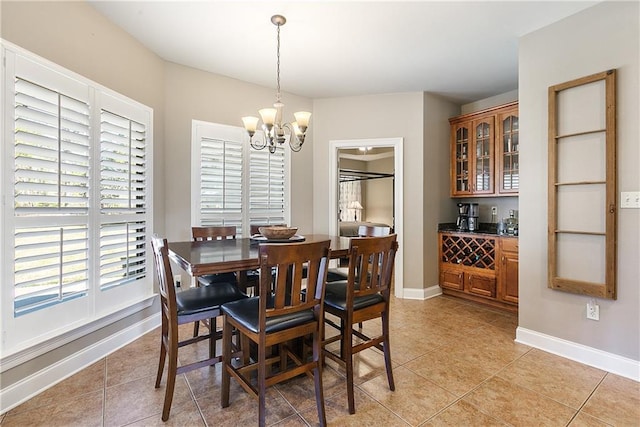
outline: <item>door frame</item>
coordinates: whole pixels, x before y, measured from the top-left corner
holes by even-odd
[[[403,274],[404,267],[403,260],[403,148],[403,137],[387,138],[353,139],[345,140],[329,140],[329,234],[334,235],[339,235],[338,220],[338,166],[338,153],[340,149],[352,149],[360,147],[390,147],[394,149],[394,210],[393,214],[394,220],[394,230],[398,237],[399,248],[396,256],[394,274],[394,295],[399,298],[403,298],[404,291]]]

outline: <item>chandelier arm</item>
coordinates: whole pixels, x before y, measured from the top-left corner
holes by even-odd
[[[300,151],[304,142],[304,133],[302,140],[298,138],[293,128],[292,124],[288,122],[284,124],[283,123],[282,128],[287,130],[289,132],[285,132],[289,137],[289,145],[292,151],[296,152]]]
[[[267,145],[267,139],[264,134],[255,133],[252,138],[251,136],[249,141],[251,147],[257,150],[261,150],[265,148]]]

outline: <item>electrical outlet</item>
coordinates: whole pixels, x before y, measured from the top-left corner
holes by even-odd
[[[595,320],[598,321],[599,319],[599,305],[594,301],[588,301],[586,305],[587,310],[586,315],[587,319]]]
[[[491,212],[492,216],[497,216],[497,206],[492,206],[491,208]]]
[[[181,278],[182,278],[180,274],[176,274],[175,276],[174,274],[174,285],[177,287],[181,287]]]

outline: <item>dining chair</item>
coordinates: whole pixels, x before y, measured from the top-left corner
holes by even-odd
[[[194,242],[211,240],[236,239],[236,226],[202,226],[198,227],[194,226],[192,229],[192,238]],[[219,283],[232,283],[238,286],[239,282],[238,278],[239,274],[232,272],[228,272],[226,273],[220,273],[201,276],[197,277],[198,286],[208,286]],[[200,322],[195,322],[193,336],[197,336],[199,333],[199,326]],[[246,289],[240,289],[246,293]]]
[[[358,228],[358,237],[375,237],[386,236],[390,234],[391,230],[390,226],[376,226],[360,225]],[[327,282],[333,282],[347,280],[347,274],[343,268],[337,267],[339,268],[329,268],[327,276]]]
[[[395,390],[390,354],[389,335],[389,310],[390,288],[396,253],[398,249],[397,237],[394,233],[388,236],[352,238],[350,242],[348,277],[346,281],[326,283],[324,311],[339,318],[340,325],[325,316],[325,324],[337,329],[340,333],[323,341],[324,355],[345,365],[347,377],[347,390],[349,413],[355,414],[353,355],[366,349],[374,346],[383,352],[388,383],[391,391]],[[381,317],[381,334],[375,337],[369,337],[359,330],[354,329],[352,325]],[[340,340],[339,354],[329,350],[327,345]],[[353,337],[358,338],[357,343],[353,344]]]
[[[210,327],[208,335],[201,335],[180,341],[179,336],[178,326],[187,323],[208,319],[210,325],[215,325],[215,320],[221,313],[221,304],[243,299],[247,297],[238,290],[236,286],[230,283],[219,283],[215,286],[199,287],[191,288],[177,292],[173,280],[173,276],[168,255],[168,247],[167,240],[154,235],[151,240],[159,286],[162,325],[161,330],[161,341],[159,362],[155,388],[160,387],[166,360],[168,359],[168,372],[162,416],[162,420],[166,421],[169,417],[175,384],[177,375],[199,368],[216,364],[221,361],[223,357],[215,355],[215,342],[219,335],[214,327]],[[178,353],[179,348],[196,343],[203,340],[209,340],[209,353],[207,359],[180,366],[177,365]]]
[[[218,226],[192,227],[192,228],[192,237],[193,241],[232,239],[236,238],[236,226]],[[198,277],[198,281],[200,285],[208,286],[213,283],[222,282],[237,282],[236,273],[230,272],[228,273],[223,273],[207,275]]]
[[[259,294],[259,287],[260,269],[255,269],[253,270],[247,270],[245,280],[246,280],[245,293],[248,293],[249,288],[253,288],[253,295],[256,296]],[[250,237],[260,234],[259,227],[272,226],[281,226],[285,227],[288,225],[283,223],[284,224],[250,224]]]
[[[260,292],[258,296],[225,304],[222,308],[224,314],[223,341],[223,363],[221,404],[223,408],[229,406],[230,378],[235,378],[245,390],[259,401],[259,425],[264,427],[266,414],[265,401],[267,387],[304,373],[314,378],[316,403],[320,425],[326,425],[322,382],[321,341],[323,322],[323,302],[327,268],[330,254],[330,240],[326,241],[285,244],[261,244],[259,248],[260,270]],[[257,354],[252,361],[244,354],[241,366],[235,366],[231,361],[232,333],[234,329],[257,346]],[[297,354],[290,343],[308,336],[312,337],[312,356],[310,360]],[[309,266],[305,290],[302,272],[304,262]],[[251,383],[251,373],[257,370],[257,386]],[[272,271],[275,271],[275,283],[272,289]],[[243,353],[247,351],[247,346],[243,346]],[[278,355],[273,356],[275,347]],[[278,369],[271,369],[275,363]]]

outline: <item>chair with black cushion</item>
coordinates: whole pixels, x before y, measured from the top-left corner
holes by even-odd
[[[358,237],[374,237],[387,236],[390,234],[391,230],[389,226],[374,226],[360,225],[358,229]],[[329,268],[327,276],[327,282],[331,282],[347,280],[347,274],[343,268]]]
[[[220,306],[224,303],[243,299],[247,297],[239,291],[236,286],[230,283],[218,283],[217,286],[197,287],[177,292],[173,280],[173,276],[168,255],[168,247],[167,240],[154,235],[151,240],[159,286],[162,320],[160,356],[155,387],[160,387],[162,377],[166,360],[168,359],[168,372],[162,416],[162,420],[166,421],[169,417],[176,379],[176,375],[196,369],[216,364],[223,358],[215,355],[215,341],[219,336],[214,328],[210,328],[209,333],[179,341],[178,333],[178,326],[186,323],[197,322],[204,319],[208,319],[211,325],[215,325],[215,318],[221,314]],[[203,340],[209,340],[209,355],[207,359],[181,366],[177,366],[178,352],[180,348]]]
[[[228,239],[236,239],[236,226],[207,226],[205,227],[192,227],[192,237],[193,241],[217,240]],[[200,285],[207,286],[213,283],[222,282],[228,282],[237,283],[237,278],[235,272],[229,272],[227,273],[223,273],[207,275],[198,277],[198,281]]]
[[[391,362],[389,342],[389,310],[390,288],[398,245],[396,235],[392,234],[388,236],[355,238],[351,238],[349,254],[349,272],[347,281],[326,283],[324,311],[338,317],[340,325],[325,316],[325,324],[338,329],[341,334],[323,341],[324,355],[345,365],[347,377],[347,389],[349,412],[355,414],[353,367],[353,355],[373,346],[383,351],[388,382],[390,390],[395,391]],[[381,335],[374,337],[370,337],[353,328],[354,324],[381,317]],[[326,345],[340,340],[340,353],[331,352]],[[353,337],[359,338],[358,343],[353,345]]]
[[[236,226],[205,226],[203,227],[192,227],[192,238],[194,242],[201,241],[211,240],[236,239]],[[199,276],[197,279],[197,286],[208,286],[219,283],[232,283],[238,286],[238,274],[234,272],[228,272],[226,273],[222,273]],[[194,327],[194,337],[199,334],[199,326],[200,322],[195,322]],[[240,289],[246,294],[246,289]]]
[[[245,281],[246,279],[245,291],[249,288],[253,288],[253,295],[258,295],[259,291],[259,281],[260,273],[258,268],[254,270],[248,270],[244,273],[246,274]],[[287,224],[250,224],[250,236],[252,237],[260,234],[259,227],[272,226],[282,226],[286,228]]]
[[[323,322],[323,301],[327,267],[330,251],[330,240],[290,244],[262,244],[259,248],[260,270],[260,292],[258,296],[226,304],[222,308],[225,318],[223,332],[223,365],[221,407],[229,407],[230,378],[234,377],[246,391],[259,400],[259,426],[265,426],[265,399],[267,387],[304,373],[314,378],[316,402],[320,424],[326,425],[322,384],[321,341]],[[253,362],[244,354],[242,366],[234,366],[231,359],[232,332],[235,328],[240,335],[253,342],[258,350]],[[290,344],[297,339],[311,335],[313,354],[310,360],[299,355]],[[302,272],[304,263],[308,264],[308,277],[306,281],[306,294],[303,298],[303,281]],[[257,370],[257,384],[251,383],[251,373]],[[275,284],[272,289],[272,271],[275,271]],[[243,352],[249,347],[243,345]]]

